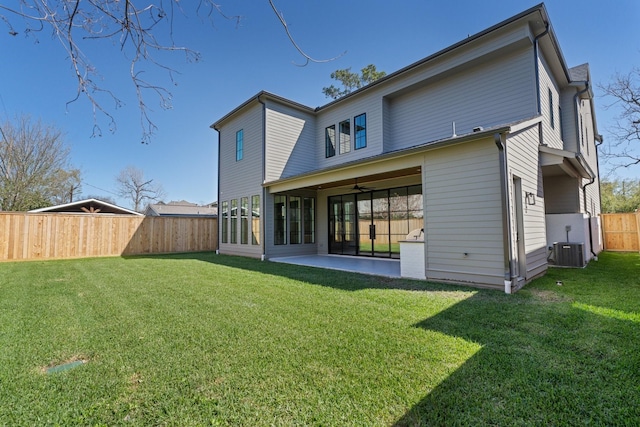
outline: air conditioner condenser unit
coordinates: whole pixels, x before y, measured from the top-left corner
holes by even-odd
[[[583,267],[586,265],[584,253],[584,243],[558,242],[554,244],[554,252],[555,264],[559,266],[572,267]]]

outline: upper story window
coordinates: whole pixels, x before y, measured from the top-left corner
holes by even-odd
[[[325,150],[326,154],[325,154],[327,158],[335,156],[336,143],[335,138],[335,125],[331,125],[325,129]]]
[[[550,124],[553,130],[555,128],[554,105],[553,100],[553,93],[551,89],[549,88],[548,90],[549,106]]]
[[[564,141],[565,139],[564,127],[563,122],[563,118],[562,109],[563,108],[559,107],[559,123],[561,136],[561,140]]]
[[[366,130],[366,114],[362,114],[354,117],[355,135],[355,150],[367,147]]]
[[[236,132],[236,161],[239,161],[243,159],[243,131],[242,129]]]
[[[339,123],[340,141],[340,154],[350,152],[351,148],[351,135],[350,118]]]

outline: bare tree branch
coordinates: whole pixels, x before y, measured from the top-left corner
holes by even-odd
[[[24,23],[24,34],[29,35],[50,28],[54,38],[58,40],[68,57],[77,83],[76,95],[66,103],[67,107],[81,98],[89,100],[93,114],[93,136],[100,136],[102,132],[98,116],[106,116],[111,133],[116,130],[116,121],[111,111],[124,105],[113,91],[101,85],[99,73],[81,47],[82,41],[95,40],[114,40],[126,58],[130,56],[130,79],[134,87],[138,102],[143,143],[148,143],[157,129],[150,115],[150,107],[147,98],[151,94],[162,109],[172,109],[172,97],[169,89],[145,79],[140,64],[148,64],[166,72],[172,84],[177,71],[156,59],[156,55],[166,52],[182,52],[188,62],[197,62],[201,59],[199,53],[187,47],[178,45],[174,42],[174,18],[179,14],[187,17],[190,11],[196,15],[208,19],[213,26],[214,15],[239,25],[243,16],[223,14],[222,7],[213,0],[184,1],[176,0],[149,0],[145,1],[123,0],[17,0],[18,7],[10,7],[0,3],[0,19],[7,25],[10,35],[15,36],[19,32],[9,17],[20,18]],[[334,60],[344,54],[325,60],[314,59],[303,51],[293,37],[283,16],[271,0],[268,1],[283,27],[291,43],[305,59],[305,66],[310,62],[326,62]],[[109,107],[106,100],[113,102],[113,107]]]
[[[271,6],[274,13],[275,13],[283,27],[289,40],[295,48],[305,59],[305,64],[296,64],[294,61],[294,65],[298,66],[303,67],[309,64],[309,62],[320,63],[324,63],[328,62],[333,61],[341,57],[347,53],[346,51],[339,55],[335,57],[328,59],[321,59],[323,60],[315,59],[310,56],[303,50],[299,46],[292,35],[286,22],[283,13],[278,10],[274,4],[272,0],[268,0]]]
[[[640,68],[636,67],[627,74],[617,74],[611,83],[599,86],[606,96],[613,99],[612,103],[604,107],[609,108],[616,108],[619,112],[615,124],[608,129],[614,140],[601,147],[603,156],[611,165],[614,169],[622,167],[629,167],[640,164]]]

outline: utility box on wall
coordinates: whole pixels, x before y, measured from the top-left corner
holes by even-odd
[[[556,242],[554,245],[555,264],[559,266],[572,267],[584,267],[586,264],[584,254],[584,243]]]

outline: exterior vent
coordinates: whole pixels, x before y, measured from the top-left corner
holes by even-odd
[[[554,244],[555,264],[559,266],[572,267],[585,267],[584,247],[584,243],[579,243],[559,242]]]

